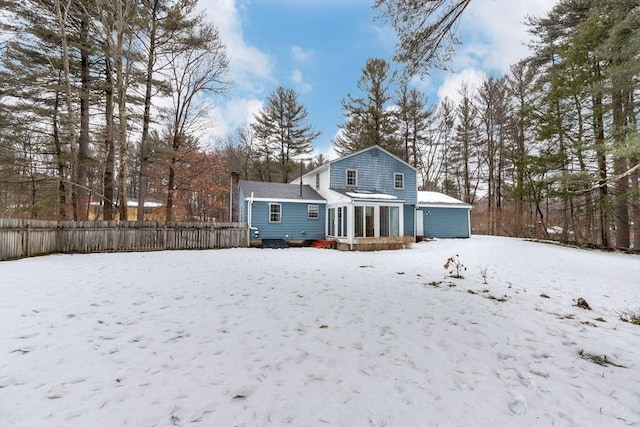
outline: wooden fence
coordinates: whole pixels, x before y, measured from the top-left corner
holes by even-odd
[[[195,249],[215,249],[247,246],[247,224],[241,223],[153,222],[149,221],[131,222],[101,221],[48,221],[13,219],[0,219],[0,260],[18,259],[32,256],[59,253],[77,253]]]

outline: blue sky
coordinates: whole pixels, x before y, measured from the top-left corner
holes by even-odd
[[[231,59],[230,77],[235,85],[225,99],[217,99],[209,141],[248,124],[268,95],[279,85],[294,88],[299,94],[301,102],[309,111],[309,123],[323,134],[313,143],[315,152],[334,157],[331,142],[344,118],[340,102],[350,93],[359,96],[356,85],[367,58],[378,57],[391,61],[396,40],[394,32],[387,23],[374,20],[373,0],[200,0],[200,7],[219,29]],[[454,98],[457,86],[463,79],[472,83],[484,73],[506,73],[510,65],[529,54],[525,44],[530,39],[523,22],[526,15],[539,16],[551,8],[556,0],[473,0],[460,25],[463,44],[458,47],[449,72],[434,71],[425,80],[413,82],[436,104],[444,95]]]

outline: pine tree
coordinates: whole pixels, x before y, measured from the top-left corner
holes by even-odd
[[[403,154],[403,159],[417,169],[421,163],[423,145],[428,141],[428,133],[431,126],[430,120],[433,113],[433,108],[427,106],[428,102],[427,97],[415,88],[409,89],[406,81],[403,81],[395,95],[394,100],[398,108],[396,115],[398,128],[398,132],[402,142]]]
[[[295,158],[312,153],[312,141],[320,135],[313,127],[307,123],[308,112],[298,99],[298,95],[294,89],[279,87],[268,96],[265,104],[258,113],[254,116],[255,122],[253,126],[256,135],[261,142],[262,149],[268,165],[273,158],[277,163],[277,170],[281,182],[286,183],[290,181],[291,173],[295,167]]]
[[[455,171],[456,177],[458,181],[462,199],[465,203],[472,204],[475,202],[476,192],[479,182],[479,171],[480,163],[478,159],[479,152],[478,148],[479,132],[479,126],[476,107],[473,104],[473,95],[468,83],[464,82],[458,91],[461,96],[460,101],[456,107],[456,121],[455,134],[450,153],[450,161]]]
[[[403,157],[400,141],[396,134],[397,128],[394,118],[394,112],[389,108],[390,94],[390,85],[395,80],[394,73],[390,72],[389,64],[383,59],[375,58],[369,58],[362,70],[362,75],[357,84],[357,88],[363,93],[365,97],[355,97],[349,94],[348,99],[342,101],[342,107],[344,111],[346,120],[344,124],[339,125],[340,131],[334,142],[338,154],[345,155],[353,153],[374,145],[379,145],[394,154]]]

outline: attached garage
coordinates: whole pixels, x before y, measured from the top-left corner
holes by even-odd
[[[416,236],[419,238],[423,237],[428,238],[469,238],[471,234],[470,215],[471,206],[459,200],[441,193],[428,191],[418,191],[418,203],[416,209]]]

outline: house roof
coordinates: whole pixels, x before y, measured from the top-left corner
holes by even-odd
[[[249,181],[240,181],[239,185],[246,197],[250,197],[253,192],[254,199],[284,200],[299,201],[324,201],[326,200],[313,189],[307,185],[302,185],[302,195],[300,185],[294,184],[278,183]]]
[[[383,152],[396,159],[407,166],[414,170],[417,170],[412,165],[378,145],[372,145],[357,152],[349,154],[339,158],[331,160],[316,168],[304,174],[303,177],[306,177],[310,175],[318,172],[329,167],[330,165],[334,163],[350,157],[355,156],[367,151],[374,149],[378,149]],[[292,181],[292,183],[296,183],[300,181],[300,178],[297,178]]]
[[[354,153],[349,154],[339,158],[331,161],[329,164],[351,157],[355,156],[368,151],[375,149],[377,149],[387,154],[392,157],[414,170],[417,169],[399,157],[378,145],[372,145]]]
[[[418,191],[418,206],[441,206],[460,207],[464,207],[471,208],[471,205],[467,204],[462,201],[439,192],[427,191]]]

